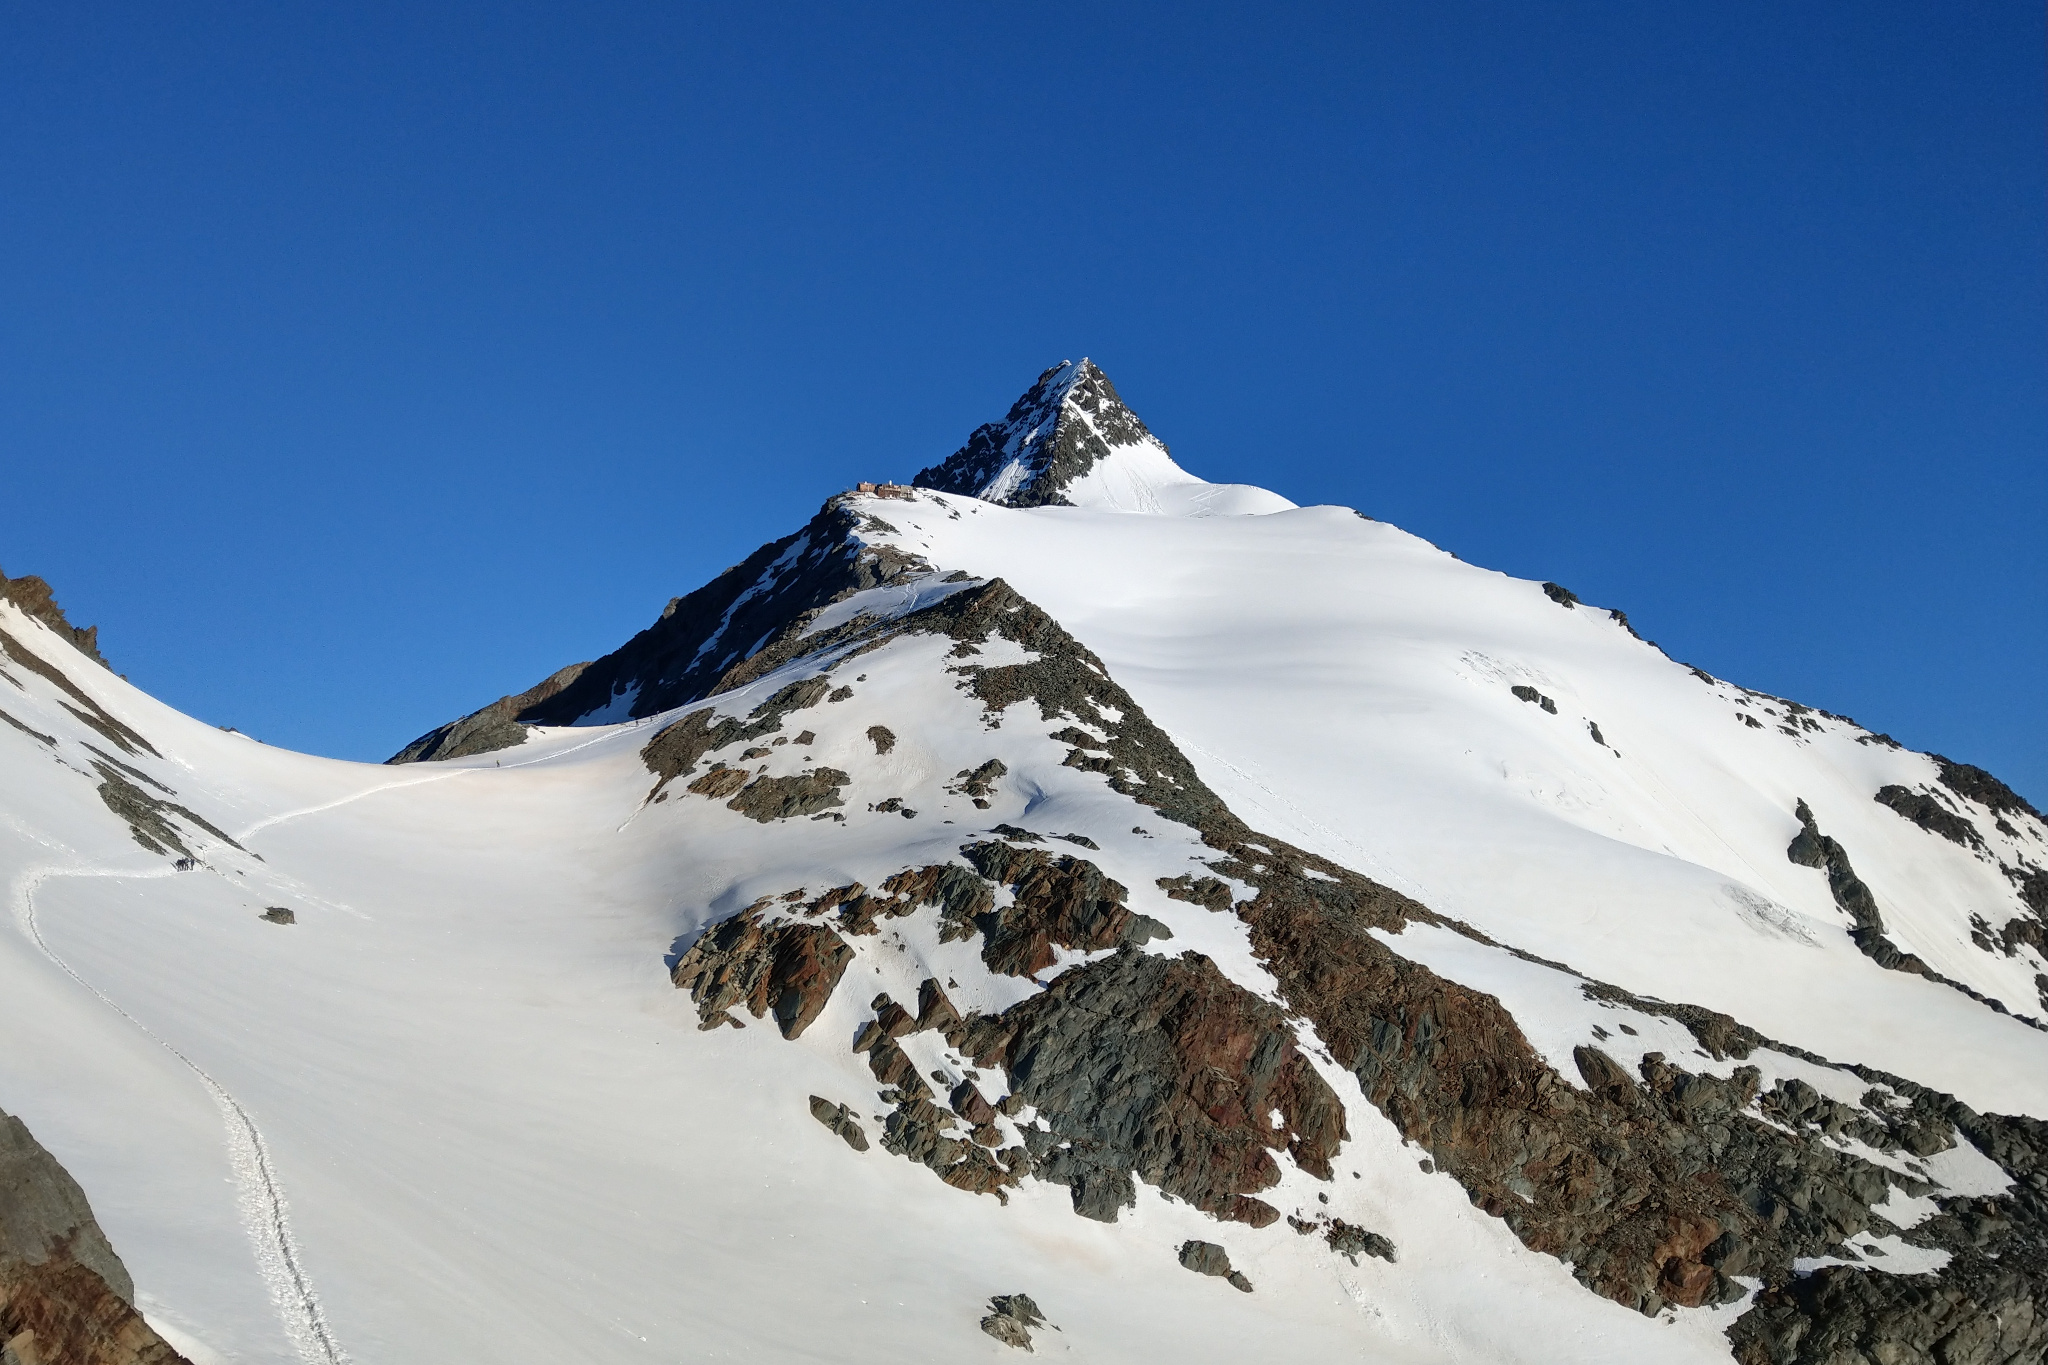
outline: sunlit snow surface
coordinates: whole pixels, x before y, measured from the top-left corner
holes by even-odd
[[[13,922],[0,944],[0,1094],[83,1183],[152,1316],[195,1361],[962,1360],[1010,1357],[975,1326],[990,1294],[1028,1291],[1062,1330],[1038,1334],[1037,1352],[1089,1360],[1721,1361],[1736,1305],[1651,1319],[1596,1297],[1433,1174],[1338,1069],[1321,1067],[1350,1110],[1329,1212],[1392,1238],[1400,1262],[1342,1263],[1312,1238],[1217,1223],[1147,1190],[1115,1226],[1076,1218],[1063,1188],[1028,1180],[1004,1208],[877,1149],[856,1155],[805,1112],[813,1092],[873,1119],[875,1082],[847,1045],[877,990],[906,999],[926,974],[961,981],[960,1007],[1000,1008],[1032,987],[979,972],[971,943],[938,944],[928,917],[897,921],[863,948],[821,1019],[795,1044],[764,1023],[706,1033],[666,971],[675,944],[762,896],[867,881],[950,856],[968,832],[1001,821],[1095,837],[1095,860],[1176,936],[1153,951],[1200,950],[1253,990],[1273,990],[1237,923],[1154,891],[1157,867],[1201,852],[1193,836],[1070,767],[1028,703],[993,730],[948,672],[947,640],[910,635],[856,661],[853,697],[792,716],[817,742],[774,749],[773,772],[828,765],[853,773],[841,821],[757,823],[695,796],[644,805],[653,781],[638,753],[666,719],[537,732],[518,748],[450,763],[378,768],[284,753],[169,711],[1,603],[0,622],[163,752],[119,755],[249,848],[206,843],[194,872],[140,849],[96,796],[85,730],[43,678],[9,670],[0,706],[58,748],[0,724],[0,860]],[[1574,610],[1352,512],[1105,466],[1088,507],[1018,510],[932,493],[875,508],[936,569],[1006,579],[1086,643],[1242,817],[1536,954],[1641,994],[1712,1006],[1791,1044],[1935,1085],[1982,1109],[2048,1115],[2048,1038],[1947,988],[1874,966],[1850,944],[1821,874],[1785,859],[1801,797],[1875,890],[1894,941],[1984,993],[2025,1005],[2036,961],[1988,956],[1968,944],[1969,914],[2010,901],[1997,869],[1872,802],[1876,786],[1932,780],[1928,759],[1862,743],[1844,722],[1787,737],[1760,710],[1777,704],[1699,679],[1585,604]],[[1571,1048],[1616,1012],[1573,991],[1570,978],[1420,924],[1389,940],[1398,951],[1500,998],[1569,1080]],[[203,1072],[257,1127],[284,1201],[286,1247],[333,1338],[329,1349],[260,1225],[270,1216]],[[1172,1252],[1189,1236],[1221,1242],[1258,1287],[1250,1296],[1181,1269]],[[956,773],[997,756],[1012,770],[986,813],[943,791]],[[1959,1192],[2003,1187],[1965,1145],[1930,1174]],[[934,580],[832,609],[900,614],[951,590]],[[1639,1014],[1644,1045],[1714,1070],[1670,1022]],[[1293,1210],[1326,1188],[1291,1169],[1268,1201]],[[809,663],[715,702],[741,715]],[[1751,1061],[1828,1086],[1827,1070],[1762,1052]],[[1555,716],[1511,694],[1517,682],[1555,699]],[[899,736],[884,758],[865,736],[877,724]],[[272,904],[295,909],[291,927],[258,918]],[[918,818],[867,810],[897,796]]]

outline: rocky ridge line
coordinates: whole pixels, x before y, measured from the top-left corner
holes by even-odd
[[[979,498],[1010,507],[1066,505],[1065,489],[1119,447],[1154,438],[1141,420],[1124,405],[1107,376],[1086,357],[1079,362],[1064,362],[1043,372],[1031,389],[1017,399],[1002,422],[986,424],[972,432],[967,443],[944,461],[918,473],[912,486]]]
[[[10,602],[27,615],[43,624],[95,662],[112,669],[97,647],[97,626],[80,628],[72,626],[55,598],[51,585],[40,577],[29,575],[11,579],[0,570],[0,599]]]
[[[1781,1085],[1765,1091],[1750,1067],[1725,1078],[1690,1072],[1653,1053],[1634,1077],[1594,1046],[1579,1049],[1579,1087],[1549,1069],[1498,1000],[1447,981],[1399,954],[1372,931],[1395,934],[1414,920],[1484,937],[1346,869],[1243,826],[1092,655],[999,579],[834,644],[833,668],[905,632],[949,634],[967,688],[993,714],[1028,700],[1069,749],[1066,766],[1102,773],[1111,787],[1202,833],[1216,877],[1161,878],[1171,895],[1235,913],[1251,930],[1254,946],[1336,1063],[1357,1075],[1367,1097],[1487,1211],[1501,1218],[1531,1247],[1568,1260],[1587,1287],[1645,1311],[1740,1298],[1733,1275],[1756,1275],[1775,1288],[1793,1283],[1797,1259],[1840,1252],[1849,1237],[1890,1228],[1873,1210],[1897,1186],[1912,1195],[1933,1188],[1827,1145],[1825,1128],[1787,1132],[1782,1116],[1802,1112],[1803,1097]],[[1099,1217],[1122,1205],[1130,1177],[1177,1183],[1181,1176],[1144,1156],[1146,1127],[1171,1122],[1148,1110],[1106,1132],[1089,1129],[1013,1048],[1108,1028],[1107,1066],[1143,1047],[1115,1034],[1115,1018],[1140,1016],[1161,993],[1148,974],[1203,967],[1123,946],[1109,957],[1067,968],[1047,992],[995,1018],[970,1017],[940,1029],[965,1063],[1001,1069],[1012,1089],[996,1103],[977,1091],[962,1103],[1029,1106],[1037,1115],[1022,1147],[977,1155],[945,1131],[961,1113],[946,1114],[892,1042],[923,1018],[881,999],[865,1050],[896,1108],[884,1146],[932,1165],[956,1185],[995,1190],[1028,1172],[1071,1185],[1078,1211]],[[934,901],[964,924],[988,913],[971,883],[936,892],[939,873],[980,877],[988,843],[962,846],[968,868],[924,869],[933,897],[891,896],[900,914]],[[1255,1197],[1262,1179],[1244,1174],[1183,1186],[1219,1216],[1270,1223]],[[1679,1017],[1716,1057],[1752,1036],[1724,1016],[1638,1001],[1638,1007]],[[1932,1140],[1876,1100],[1848,1121],[1883,1151]],[[1054,1043],[1055,1070],[1087,1091],[1100,1067],[1085,1051],[1069,1057]],[[995,636],[1022,646],[1030,662],[988,667],[970,661]],[[2008,1222],[2024,1246],[2040,1240],[2041,1219],[2017,1202]],[[1138,1069],[1170,1095],[1176,1063],[1153,1057]],[[820,915],[863,900],[855,887],[796,912]],[[2009,1171],[2031,1160],[2030,1138],[2006,1153]],[[1906,1320],[1898,1295],[1881,1286],[1868,1292]],[[1256,888],[1233,906],[1225,877]],[[1336,1150],[1319,1139],[1303,1146],[1312,1161]],[[1253,1073],[1219,1068],[1244,1087]],[[1305,1111],[1289,1123],[1298,1138]]]
[[[495,751],[524,742],[524,725],[573,725],[631,695],[624,719],[649,716],[728,691],[778,666],[771,653],[777,641],[798,637],[822,609],[865,589],[902,582],[930,571],[921,559],[886,545],[869,544],[861,534],[895,529],[855,508],[851,494],[830,499],[802,530],[774,541],[690,594],[671,600],[657,621],[616,650],[591,663],[568,666],[533,688],[428,732],[386,761],[394,763],[435,760]]]

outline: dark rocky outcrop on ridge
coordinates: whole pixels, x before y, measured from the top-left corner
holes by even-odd
[[[507,696],[459,720],[440,727],[419,738],[388,761],[392,763],[443,760],[497,751],[525,743],[526,729],[517,719],[555,697],[592,665],[586,662],[569,665],[522,693]]]
[[[1064,362],[1045,371],[1031,389],[1017,399],[1003,421],[980,426],[957,453],[916,475],[912,485],[1020,507],[1065,504],[1064,489],[1119,446],[1133,444],[1151,435],[1141,420],[1124,405],[1106,375],[1086,358],[1078,362]]]
[[[592,663],[567,667],[537,686],[427,733],[388,760],[393,763],[448,758],[503,749],[524,742],[523,725],[570,725],[631,695],[619,718],[650,716],[742,685],[791,655],[773,650],[777,642],[797,639],[819,610],[855,592],[929,571],[921,560],[889,548],[868,546],[856,537],[865,519],[836,496],[800,531],[769,544],[696,591],[671,601],[658,620],[619,649]]]
[[[17,640],[4,629],[0,629],[0,654],[6,662],[0,664],[0,674],[4,674],[9,663],[42,678],[57,688],[67,699],[58,703],[74,717],[129,755],[145,753],[157,758],[162,756],[142,735],[107,711],[60,669]]]
[[[1973,823],[1963,816],[1950,809],[1928,792],[1916,792],[1898,784],[1889,784],[1879,789],[1874,798],[1877,802],[1924,829],[1960,846],[1983,850],[1983,839]]]
[[[1838,841],[1821,833],[1806,802],[1798,801],[1794,812],[1802,827],[1786,850],[1789,861],[1825,871],[1835,903],[1854,923],[1849,935],[1860,950],[1883,968],[1912,973],[1954,989],[2001,1014],[2008,1014],[2033,1028],[2048,1030],[2047,1024],[2023,1014],[2013,1014],[2005,1004],[1935,970],[1916,954],[1905,952],[1886,936],[1882,916],[1870,888],[1854,871],[1846,851]],[[1887,805],[1882,791],[1878,799]]]
[[[0,570],[0,600],[6,600],[62,637],[93,661],[111,668],[98,649],[97,626],[80,628],[72,626],[56,600],[51,585],[41,578],[33,575],[10,579]]]

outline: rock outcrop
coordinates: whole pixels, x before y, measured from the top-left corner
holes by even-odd
[[[0,570],[0,599],[10,602],[25,614],[43,624],[95,662],[111,668],[99,650],[97,642],[97,626],[80,628],[72,626],[56,600],[50,584],[40,577],[29,575],[10,579]]]
[[[164,1342],[133,1307],[134,1287],[127,1271],[99,1227],[81,1188],[17,1118],[0,1112],[0,1360],[19,1365],[185,1365],[184,1358]]]
[[[1119,447],[1157,439],[1122,402],[1106,375],[1086,358],[1078,362],[1064,362],[1045,371],[1029,391],[1019,397],[1003,420],[974,430],[965,446],[939,464],[921,471],[913,481],[914,486],[975,497],[1013,507],[1065,504],[1065,489]]]
[[[591,663],[568,666],[535,687],[429,732],[388,760],[396,763],[484,752],[523,742],[525,725],[569,725],[600,711],[622,719],[652,715],[730,690],[813,646],[801,633],[821,609],[853,593],[927,572],[923,561],[892,548],[867,546],[858,535],[866,520],[843,495],[830,500],[803,530],[766,545],[698,590],[670,602],[657,621],[615,651]],[[753,672],[734,672],[750,662],[757,666]]]
[[[982,1318],[979,1325],[983,1331],[1004,1344],[1030,1352],[1034,1350],[1030,1330],[1050,1326],[1030,1296],[1021,1294],[994,1296],[990,1301],[990,1312]]]
[[[709,928],[677,962],[671,974],[675,986],[689,990],[699,1010],[702,1029],[740,1022],[729,1013],[734,1006],[744,1007],[757,1019],[772,1011],[784,1038],[797,1038],[817,1018],[852,957],[852,950],[833,931],[820,925],[768,921],[763,906],[757,906]]]

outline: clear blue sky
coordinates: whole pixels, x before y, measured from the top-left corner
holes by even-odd
[[[2048,216],[2040,5],[1835,3],[1244,6],[10,5],[0,33],[0,566],[44,575],[132,679],[180,708],[294,748],[379,759],[434,724],[621,642],[661,608],[858,478],[908,477],[995,415],[1049,362],[1091,354],[1192,471],[1388,518],[1472,560],[1619,606],[1675,656],[1994,770],[2041,804],[2048,796]]]

